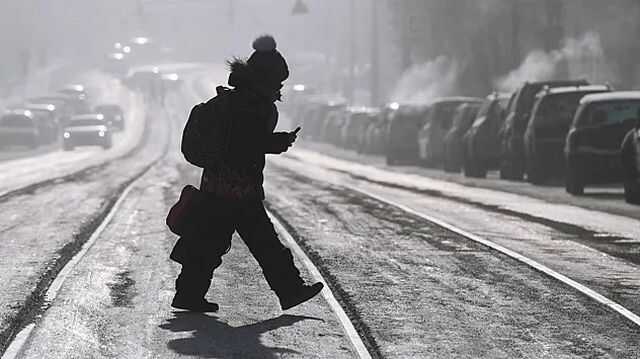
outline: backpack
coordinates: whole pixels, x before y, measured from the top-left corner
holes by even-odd
[[[201,103],[193,107],[190,113],[182,135],[181,146],[181,151],[188,162],[200,168],[212,167],[224,160],[228,152],[232,126],[232,121],[230,107],[230,96],[233,90],[220,86],[217,89],[217,95],[205,103]]]

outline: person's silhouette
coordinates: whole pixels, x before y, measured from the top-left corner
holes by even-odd
[[[276,49],[276,42],[271,36],[263,36],[254,41],[253,46],[255,50],[248,60],[235,59],[229,63],[231,71],[228,82],[232,89],[219,88],[219,97],[226,96],[225,107],[218,115],[229,117],[230,125],[228,145],[224,160],[204,167],[200,190],[206,194],[201,214],[194,218],[193,224],[177,242],[170,256],[183,267],[176,281],[176,293],[172,303],[172,307],[194,311],[218,311],[218,304],[206,302],[204,297],[209,288],[213,272],[221,263],[221,257],[229,250],[232,234],[237,231],[261,267],[268,284],[278,297],[283,311],[306,301],[320,292],[324,286],[321,282],[306,286],[294,264],[291,251],[281,243],[264,208],[263,171],[265,164],[265,153],[279,154],[288,150],[295,140],[297,132],[274,132],[278,117],[278,112],[274,102],[280,99],[281,83],[289,77],[289,71],[285,59]],[[220,117],[210,120],[221,121]]]

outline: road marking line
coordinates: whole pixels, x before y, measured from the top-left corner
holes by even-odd
[[[85,243],[83,245],[81,249],[72,259],[68,261],[51,284],[45,293],[45,303],[51,303],[57,296],[64,282],[72,272],[76,266],[94,244],[110,223],[129,193],[137,183],[153,166],[153,164],[137,178],[130,183],[121,194],[107,215]],[[1,359],[14,359],[18,357],[29,338],[32,332],[35,327],[35,323],[30,323],[18,333],[5,352]]]
[[[568,277],[553,270],[536,261],[500,245],[452,225],[439,219],[422,213],[409,207],[356,187],[351,185],[345,185],[345,187],[375,199],[379,201],[396,207],[404,211],[419,217],[476,242],[497,251],[525,264],[571,287],[594,300],[608,307],[626,318],[638,326],[640,326],[640,317],[620,304],[573,280]]]
[[[371,356],[348,316],[335,297],[327,283],[317,268],[291,235],[277,218],[269,211],[267,211],[276,229],[297,256],[302,262],[315,280],[323,283],[325,287],[321,292],[327,303],[338,319],[355,350],[359,358],[366,359],[371,359]]]

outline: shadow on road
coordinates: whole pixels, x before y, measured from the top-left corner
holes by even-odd
[[[179,354],[209,358],[279,358],[283,354],[302,354],[294,349],[279,347],[269,347],[262,344],[259,337],[264,333],[283,327],[291,326],[299,321],[308,320],[316,320],[323,321],[322,319],[313,317],[289,315],[284,315],[249,325],[238,327],[233,327],[223,322],[219,318],[200,313],[180,312],[173,312],[174,317],[168,319],[158,327],[173,332],[192,332],[192,337],[171,340],[167,343],[168,348]]]

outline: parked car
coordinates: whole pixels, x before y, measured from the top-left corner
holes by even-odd
[[[465,151],[463,139],[464,136],[471,126],[475,119],[482,104],[480,101],[459,106],[454,117],[453,124],[445,136],[444,141],[445,146],[444,165],[444,170],[451,173],[460,172],[464,163]]]
[[[438,166],[443,162],[444,156],[444,137],[451,127],[453,122],[453,118],[456,110],[460,105],[472,103],[481,103],[483,99],[468,97],[450,97],[437,100],[431,104],[429,115],[422,127],[418,132],[419,159],[421,164],[429,166]]]
[[[565,146],[566,172],[565,185],[567,192],[576,195],[583,194],[585,186],[592,184],[619,183],[623,181],[623,175],[621,157],[621,145],[625,136],[636,125],[640,112],[640,91],[623,91],[588,95],[582,98],[567,136]]]
[[[100,146],[107,149],[112,147],[112,133],[103,114],[86,114],[72,117],[67,123],[63,131],[63,150],[70,151],[79,146]]]
[[[320,125],[320,133],[319,138],[321,141],[337,145],[341,145],[341,132],[345,122],[346,107],[344,105],[333,107],[326,112]]]
[[[22,109],[8,110],[0,119],[0,147],[17,146],[24,146],[30,148],[36,148],[40,144],[41,134],[37,123],[32,112]]]
[[[384,154],[386,145],[387,132],[388,126],[388,119],[391,109],[387,107],[375,115],[365,132],[363,151],[364,153],[373,154]]]
[[[103,114],[108,124],[112,128],[117,131],[123,130],[125,127],[125,122],[124,113],[122,109],[119,105],[111,104],[103,104],[94,107],[93,112]]]
[[[588,82],[584,80],[567,80],[563,81],[527,82],[514,93],[508,109],[506,118],[500,131],[501,155],[500,174],[500,178],[514,180],[523,180],[525,172],[524,133],[527,127],[535,100],[536,94],[545,87],[549,88],[558,87],[588,85]]]
[[[387,132],[386,150],[385,152],[387,165],[406,164],[414,164],[418,162],[418,143],[417,134],[420,128],[422,128],[430,110],[429,106],[423,105],[399,105],[390,113]]]
[[[341,141],[344,147],[348,149],[353,149],[363,153],[366,131],[369,125],[374,121],[375,117],[379,111],[373,108],[361,107],[353,107],[346,110],[345,115],[345,120],[342,128],[341,137]]]
[[[301,126],[303,129],[305,137],[316,141],[320,141],[326,138],[326,126],[331,114],[337,111],[340,112],[347,106],[343,102],[323,101],[314,102],[308,106],[307,110],[305,111],[302,119]],[[332,133],[332,138],[337,139],[339,138],[339,129],[335,129],[334,133]]]
[[[463,138],[465,148],[464,165],[464,173],[466,177],[474,177],[481,178],[486,177],[488,170],[499,168],[500,158],[499,130],[504,120],[505,113],[510,97],[508,94],[500,93],[491,93],[486,99],[478,111],[478,114],[467,132]]]
[[[588,85],[580,86],[546,88],[536,95],[536,99],[528,125],[524,135],[525,157],[527,180],[534,184],[541,184],[554,177],[563,177],[565,164],[563,153],[566,136],[581,98],[586,95],[611,91],[608,85]]]
[[[634,128],[630,131],[626,135],[621,148],[621,159],[623,168],[625,200],[629,203],[636,204],[640,204],[640,113],[639,115]]]

